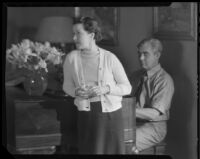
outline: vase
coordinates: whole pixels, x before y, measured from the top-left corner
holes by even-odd
[[[47,74],[43,71],[32,71],[25,79],[23,84],[24,86],[25,91],[26,91],[29,96],[42,96],[47,88],[48,83]]]

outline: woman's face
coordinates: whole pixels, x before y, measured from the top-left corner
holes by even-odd
[[[80,50],[81,49],[90,49],[91,43],[93,39],[92,33],[88,33],[84,28],[83,24],[75,24],[73,27],[73,34],[74,32],[73,39],[75,43],[76,47],[76,48]]]

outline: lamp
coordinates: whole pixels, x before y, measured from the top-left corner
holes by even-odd
[[[73,20],[71,17],[55,16],[50,16],[52,17],[47,17],[42,20],[40,24],[37,32],[35,38],[35,40],[41,42],[45,42],[47,41],[51,43],[51,45],[55,46],[56,47],[65,53],[67,53],[71,51],[74,47],[73,42],[73,34],[72,30]],[[49,75],[48,82],[48,88],[52,90],[60,90],[62,85],[63,79],[62,66],[56,66],[57,69],[53,68],[54,67],[49,68],[49,70],[48,77]]]
[[[68,46],[72,46],[73,39],[72,28],[72,18],[68,17],[57,16],[53,16],[51,17],[47,17],[42,20],[39,26],[39,28],[35,38],[36,41],[45,42],[47,41],[59,47],[65,52],[70,51],[71,48],[67,48],[67,44]]]

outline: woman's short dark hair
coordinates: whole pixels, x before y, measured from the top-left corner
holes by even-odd
[[[94,39],[97,41],[100,41],[102,38],[101,29],[98,24],[97,20],[93,19],[95,18],[87,17],[78,17],[80,18],[75,18],[74,21],[73,25],[74,24],[83,24],[84,29],[89,33],[94,33],[95,35]]]

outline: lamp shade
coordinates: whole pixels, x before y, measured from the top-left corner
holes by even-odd
[[[68,17],[64,17],[54,16],[52,17],[48,17],[44,18],[39,26],[39,28],[35,38],[35,40],[43,42],[48,41],[54,43],[71,43],[73,40],[72,25],[72,18]]]

